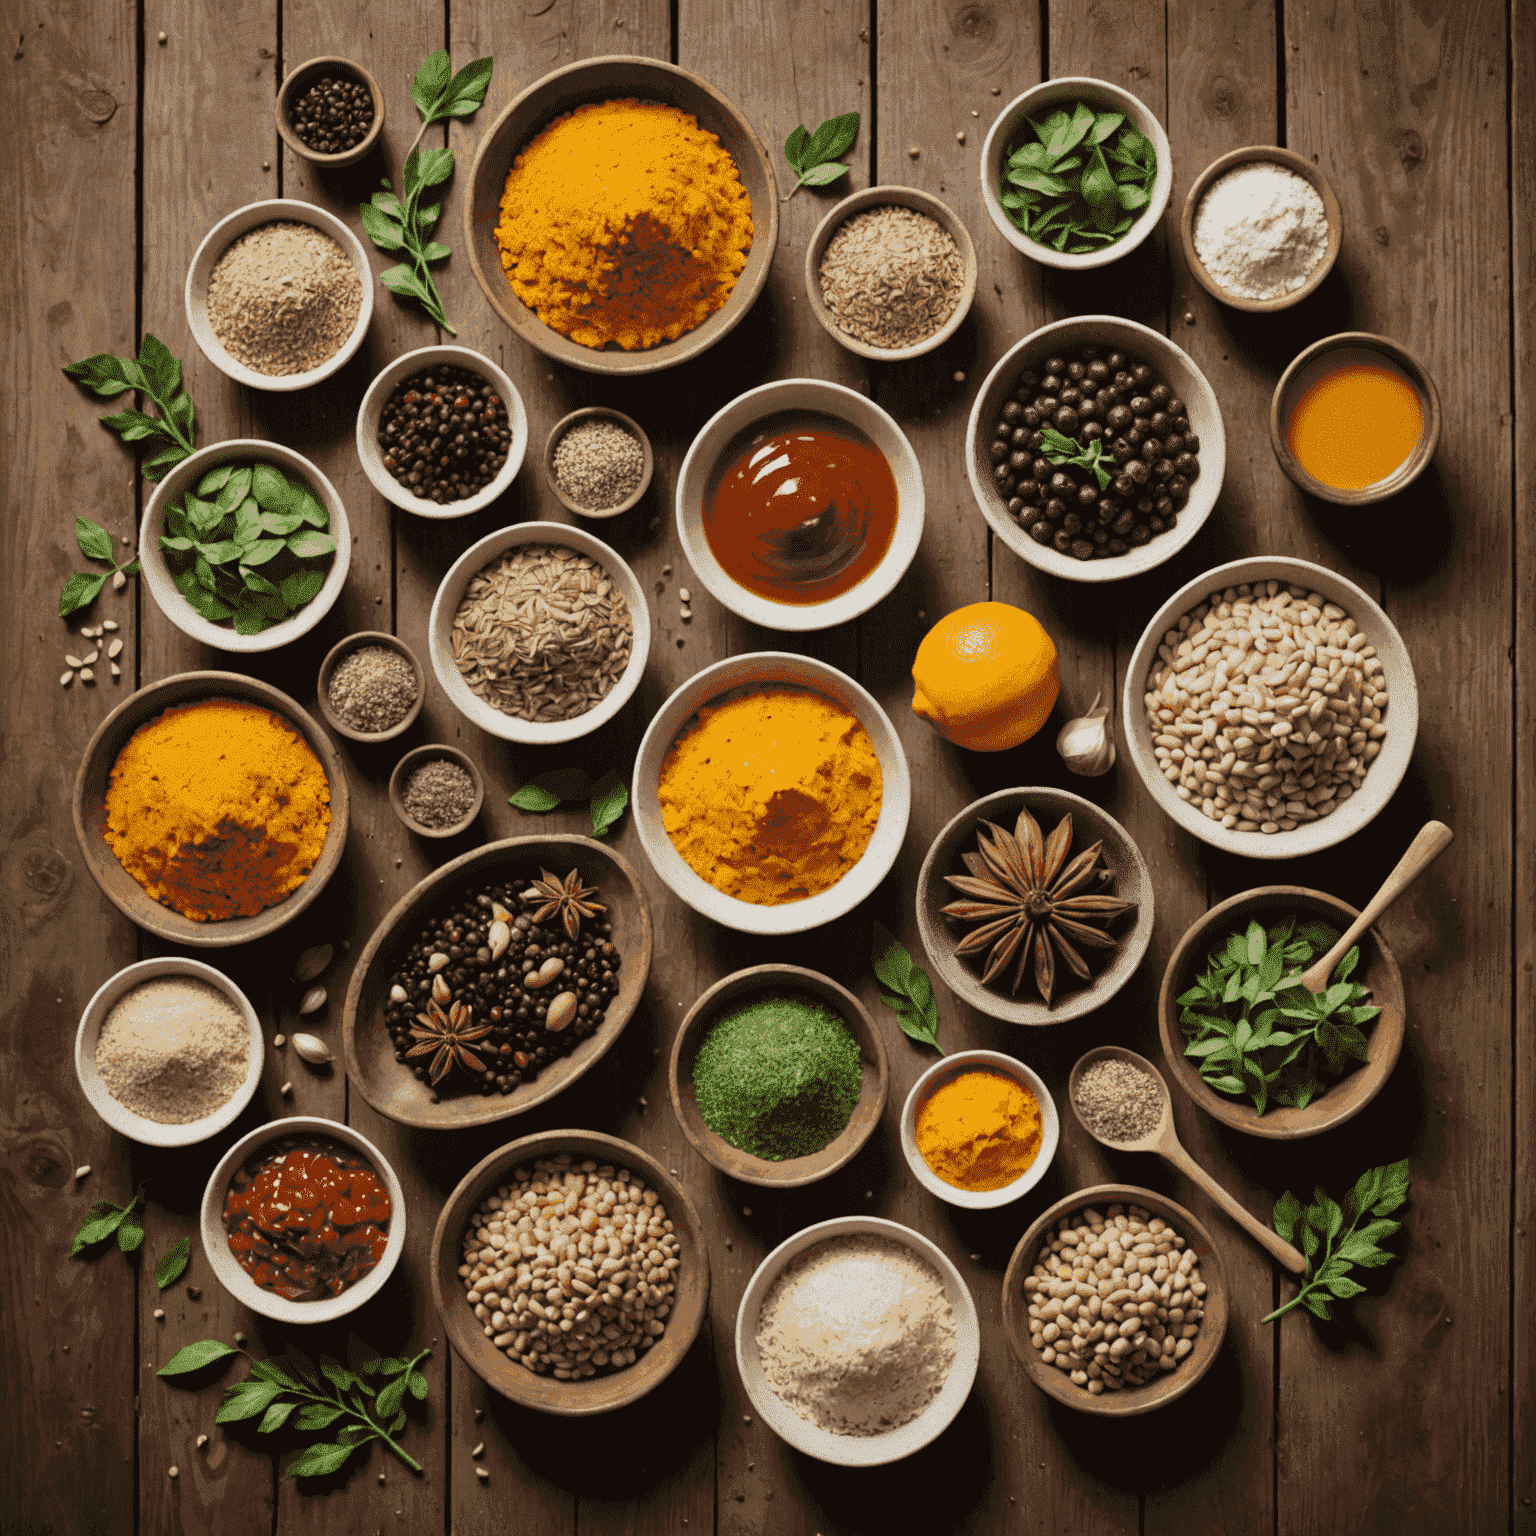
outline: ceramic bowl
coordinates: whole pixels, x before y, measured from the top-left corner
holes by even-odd
[[[435,870],[398,902],[372,934],[352,975],[343,1012],[343,1048],[349,1081],[378,1112],[402,1124],[429,1130],[450,1130],[502,1121],[545,1103],[585,1074],[613,1045],[633,1015],[644,992],[653,949],[650,905],[629,864],[614,849],[591,839],[570,834],[505,839],[473,850]],[[576,866],[588,883],[596,885],[621,956],[620,989],[595,1033],[509,1095],[445,1094],[432,1103],[428,1086],[414,1077],[411,1067],[399,1063],[384,1018],[392,974],[431,914],[454,905],[471,891],[510,874],[529,874],[543,867],[561,876]]]
[[[1044,265],[1071,271],[1103,267],[1134,251],[1161,222],[1170,197],[1173,177],[1172,155],[1165,131],[1153,112],[1135,95],[1106,81],[1091,77],[1064,77],[1048,80],[1022,93],[1002,109],[988,133],[979,159],[983,203],[997,228],[1014,248]],[[1069,110],[1080,100],[1097,111],[1118,111],[1154,145],[1158,165],[1149,203],[1125,235],[1117,242],[1092,253],[1072,255],[1034,241],[1014,224],[1000,202],[1004,165],[1009,151],[1034,137],[1027,119],[1044,117],[1059,109]]]
[[[1154,891],[1148,867],[1131,835],[1099,806],[1071,792],[1044,786],[1001,790],[972,803],[947,823],[930,846],[918,875],[916,903],[918,928],[929,961],[946,985],[965,1002],[992,1017],[1020,1025],[1051,1025],[1082,1017],[1101,1007],[1129,981],[1146,953],[1154,928]],[[966,873],[961,853],[975,850],[977,825],[986,819],[1012,833],[1020,808],[1027,805],[1046,836],[1069,813],[1073,819],[1073,839],[1068,858],[1101,840],[1104,844],[1103,862],[1114,874],[1113,895],[1137,904],[1136,912],[1121,915],[1108,929],[1120,942],[1108,964],[1095,968],[1091,981],[1082,986],[1064,965],[1057,963],[1057,1000],[1048,1008],[1034,986],[1032,969],[1028,970],[1016,997],[1000,986],[981,984],[982,969],[955,955],[956,945],[972,928],[953,923],[940,910],[962,896],[946,883],[945,875]]]
[[[432,668],[451,703],[469,721],[492,736],[529,745],[552,745],[584,737],[617,715],[637,689],[647,661],[651,636],[651,618],[647,595],[630,567],[613,549],[584,530],[568,525],[537,521],[502,528],[475,543],[452,565],[440,583],[429,617],[428,644]],[[597,706],[575,719],[556,722],[531,722],[511,717],[478,698],[463,680],[453,657],[452,634],[455,615],[473,576],[508,552],[531,543],[570,549],[593,559],[603,568],[628,603],[633,623],[632,651],[624,673]]]
[[[293,199],[270,199],[249,204],[227,215],[205,236],[188,269],[184,293],[188,323],[201,351],[214,366],[234,381],[254,389],[273,392],[291,392],[319,383],[339,371],[356,352],[370,325],[373,311],[375,280],[362,244],[343,221],[319,206]],[[351,261],[361,283],[362,293],[359,315],[352,331],[337,353],[316,368],[300,373],[280,375],[263,374],[237,361],[217,338],[206,312],[209,281],[215,265],[234,241],[258,226],[275,222],[294,222],[309,225],[336,242]]]
[[[1418,478],[1434,456],[1440,435],[1441,409],[1438,390],[1426,367],[1412,351],[1387,337],[1361,332],[1343,332],[1317,341],[1297,355],[1281,377],[1271,401],[1270,436],[1275,455],[1285,473],[1305,493],[1342,506],[1371,506],[1398,494]],[[1387,369],[1410,384],[1418,396],[1423,418],[1419,439],[1409,456],[1388,476],[1362,488],[1346,489],[1336,488],[1308,473],[1290,450],[1287,439],[1292,418],[1303,393],[1323,376],[1341,367],[1360,364]]]
[[[1231,151],[1217,158],[1195,180],[1186,196],[1180,223],[1181,241],[1187,268],[1201,286],[1222,304],[1245,312],[1270,313],[1292,307],[1311,295],[1332,270],[1341,246],[1343,231],[1342,209],[1329,182],[1318,167],[1297,152],[1274,146],[1252,146]],[[1329,232],[1325,254],[1299,287],[1273,298],[1257,299],[1240,296],[1221,286],[1201,262],[1195,246],[1194,229],[1196,214],[1206,193],[1215,181],[1242,165],[1256,162],[1271,163],[1302,177],[1312,185],[1323,201]]]
[[[862,357],[888,362],[905,361],[932,351],[949,339],[963,322],[974,300],[978,269],[974,247],[965,226],[946,204],[925,191],[909,187],[880,185],[855,192],[831,208],[813,233],[806,255],[805,274],[807,297],[814,317],[842,347]],[[962,289],[953,313],[939,330],[922,341],[900,348],[883,348],[865,343],[839,327],[825,303],[819,272],[827,247],[836,231],[855,214],[890,205],[909,208],[934,220],[944,228],[959,249],[963,266]]]
[[[1196,536],[1215,506],[1225,473],[1226,443],[1222,414],[1214,390],[1190,357],[1161,334],[1137,323],[1107,315],[1077,317],[1046,325],[1013,346],[992,369],[976,397],[967,426],[966,461],[972,492],[990,528],[1026,563],[1070,581],[1100,584],[1142,574],[1166,562]],[[1148,364],[1185,404],[1191,425],[1200,440],[1200,470],[1174,527],[1119,555],[1084,561],[1035,541],[1007,512],[1006,504],[993,479],[989,449],[997,423],[1021,373],[1055,353],[1066,354],[1086,344],[1124,352]]]
[[[208,964],[188,958],[167,957],[138,962],[119,971],[97,990],[83,1013],[76,1038],[75,1065],[81,1088],[98,1116],[112,1129],[141,1144],[165,1148],[187,1146],[207,1140],[233,1123],[251,1101],[261,1076],[264,1059],[264,1039],[260,1020],[246,996],[228,977]],[[183,977],[203,982],[217,989],[241,1015],[249,1029],[249,1066],[243,1082],[227,1102],[209,1115],[183,1124],[167,1124],[139,1115],[111,1095],[98,1074],[94,1059],[101,1030],[110,1011],[127,993],[145,982],[164,977]]]
[[[888,1090],[888,1060],[880,1032],[868,1013],[850,991],[823,974],[793,965],[766,964],[737,971],[709,988],[691,1008],[675,1036],[668,1069],[673,1110],[686,1137],[714,1168],[742,1182],[773,1188],[797,1188],[823,1179],[849,1162],[866,1144],[883,1114]],[[734,1146],[706,1123],[698,1108],[692,1073],[698,1053],[720,1015],[755,998],[786,993],[808,994],[838,1013],[858,1046],[862,1079],[861,1094],[843,1131],[824,1148],[806,1156],[775,1161],[758,1157]]]
[[[1222,1258],[1207,1229],[1187,1209],[1147,1188],[1109,1183],[1080,1190],[1053,1204],[1032,1224],[1016,1246],[1003,1278],[1003,1321],[1009,1344],[1038,1389],[1065,1406],[1088,1414],[1114,1418],[1129,1418],[1160,1408],[1188,1392],[1210,1368],[1220,1350],[1228,1323],[1229,1293]],[[1061,1219],[1091,1206],[1102,1215],[1113,1204],[1138,1205],[1171,1225],[1197,1253],[1205,1292],[1203,1318],[1191,1352],[1173,1371],[1161,1373],[1141,1387],[1095,1395],[1069,1381],[1067,1373],[1046,1362],[1031,1343],[1024,1280],[1033,1273],[1039,1253]]]
[[[1320,565],[1282,556],[1260,556],[1219,565],[1184,586],[1163,605],[1142,634],[1124,676],[1121,723],[1126,753],[1156,803],[1185,830],[1215,847],[1253,859],[1280,860],[1314,853],[1342,842],[1369,823],[1390,800],[1408,768],[1418,728],[1418,699],[1414,672],[1406,645],[1386,614],[1362,588]],[[1268,579],[1300,587],[1342,607],[1367,635],[1381,662],[1390,701],[1386,715],[1388,731],[1360,789],[1334,813],[1288,831],[1269,834],[1224,829],[1194,805],[1181,800],[1160,769],[1146,712],[1147,681],[1166,633],[1177,626],[1179,619],[1220,591]]]
[[[204,448],[177,465],[157,484],[146,506],[138,538],[143,584],[167,620],[191,639],[223,651],[247,655],[277,650],[313,630],[334,606],[346,582],[353,542],[345,507],[333,484],[310,460],[278,443],[255,439],[235,439]],[[292,480],[302,480],[323,505],[330,519],[326,531],[337,543],[319,593],[295,613],[254,635],[239,635],[229,622],[216,623],[197,614],[177,587],[159,545],[167,513],[211,471],[232,461],[241,463],[266,461]]]
[[[465,347],[443,345],[420,348],[395,359],[376,376],[365,393],[357,416],[356,441],[359,458],[373,487],[390,503],[420,517],[444,520],[464,517],[487,508],[510,488],[524,460],[528,438],[528,420],[520,394],[504,371],[482,353]],[[385,467],[377,440],[381,414],[398,385],[408,378],[427,369],[447,364],[472,372],[495,389],[506,408],[512,436],[506,459],[494,479],[473,496],[447,504],[416,496]]]
[[[348,636],[333,647],[324,658],[317,678],[317,705],[328,726],[345,739],[368,745],[381,744],[403,735],[415,721],[421,710],[425,692],[425,672],[412,649],[391,633],[363,631]],[[374,647],[383,648],[403,657],[410,665],[415,675],[417,691],[415,701],[405,716],[393,726],[378,732],[360,731],[347,724],[331,703],[329,695],[331,683],[338,665],[356,650]]]
[[[674,691],[651,720],[640,745],[633,777],[631,807],[641,842],[656,872],[673,893],[700,914],[740,933],[787,934],[807,931],[844,916],[875,890],[891,868],[901,847],[910,811],[911,783],[904,752],[890,721],[872,695],[851,678],[823,662],[785,652],[760,652],[734,657],[705,668]],[[758,905],[727,895],[707,883],[685,862],[665,831],[657,790],[661,764],[672,744],[698,710],[732,689],[777,684],[820,693],[853,714],[868,733],[882,772],[882,803],[875,831],[861,858],[835,885],[808,899],[777,905]]]
[[[914,559],[922,536],[925,517],[925,496],[920,464],[913,447],[895,420],[870,398],[854,390],[818,379],[779,380],[748,391],[717,412],[697,434],[685,457],[676,486],[676,520],[683,551],[698,580],[729,610],[757,625],[783,631],[819,631],[848,621],[868,611],[895,589]],[[728,447],[758,421],[787,412],[812,412],[837,418],[858,429],[877,446],[891,469],[897,488],[897,519],[890,543],[880,562],[859,583],[839,596],[822,602],[801,604],[772,601],[735,582],[715,557],[704,531],[704,506],[711,482]]]
[[[642,57],[610,56],[591,58],[556,69],[526,88],[503,110],[481,140],[472,164],[463,238],[473,273],[491,306],[522,340],[553,360],[591,373],[631,376],[659,371],[696,358],[735,328],[751,308],[766,281],[778,238],[778,200],[772,160],[746,117],[706,80],[677,66]],[[751,201],[753,239],[747,261],[726,303],[692,331],[646,350],[624,351],[614,343],[599,351],[573,341],[545,324],[518,298],[505,274],[495,234],[506,177],[515,157],[555,119],[583,105],[626,98],[662,103],[692,115],[732,156]]]
[[[372,151],[381,136],[385,120],[385,97],[376,80],[358,64],[338,56],[321,56],[300,64],[287,75],[279,89],[275,104],[276,127],[285,145],[296,155],[322,169],[341,168],[357,163]],[[327,76],[348,78],[364,84],[371,95],[374,115],[372,124],[364,138],[349,150],[333,153],[313,151],[299,136],[292,123],[294,109],[313,84]]]
[[[484,786],[482,775],[472,759],[458,749],[443,744],[429,744],[414,749],[401,757],[391,774],[388,787],[389,800],[396,815],[407,829],[424,838],[443,839],[459,835],[470,827],[483,808]],[[407,782],[417,768],[436,760],[451,761],[464,768],[473,781],[475,793],[471,809],[455,823],[446,827],[432,827],[413,818],[406,809],[404,797]]]
[[[592,520],[605,520],[619,516],[635,507],[646,494],[654,472],[654,456],[649,437],[633,418],[607,406],[592,406],[578,409],[561,418],[551,430],[545,444],[544,473],[551,492],[563,507],[575,515]],[[639,442],[644,460],[640,482],[631,495],[613,506],[605,508],[588,508],[568,497],[561,489],[554,470],[554,454],[561,440],[572,428],[586,421],[608,421],[618,426]]]
[[[1365,1029],[1368,1041],[1368,1061],[1353,1064],[1341,1079],[1324,1076],[1325,1090],[1303,1109],[1273,1105],[1260,1117],[1249,1099],[1220,1094],[1201,1079],[1194,1061],[1186,1055],[1176,999],[1193,985],[1212,947],[1256,918],[1268,928],[1289,914],[1300,914],[1303,920],[1320,919],[1343,932],[1359,914],[1355,908],[1323,892],[1295,886],[1263,886],[1232,897],[1206,912],[1190,926],[1175,949],[1163,977],[1158,1002],[1159,1027],[1163,1045],[1165,1075],[1203,1111],[1228,1126],[1251,1135],[1284,1141],[1320,1134],[1348,1121],[1377,1095],[1395,1068],[1404,1041],[1406,1021],[1405,995],[1400,968],[1379,930],[1373,926],[1361,940],[1361,960],[1353,978],[1369,988],[1369,1002],[1382,1011]]]
[[[470,1170],[445,1203],[433,1237],[431,1280],[433,1298],[456,1355],[488,1386],[516,1404],[559,1416],[582,1417],[608,1412],[641,1399],[669,1375],[686,1356],[705,1320],[710,1286],[708,1249],[701,1217],[681,1184],[647,1151],[614,1137],[590,1131],[556,1130],[522,1138],[495,1151]],[[673,1307],[659,1341],[626,1369],[569,1382],[534,1373],[495,1348],[467,1302],[458,1269],[463,1261],[462,1239],[474,1212],[518,1167],[561,1154],[631,1169],[660,1198],[680,1244]]]
[[[96,730],[86,748],[73,787],[73,819],[77,840],[88,869],[109,900],[136,925],[172,943],[194,948],[224,948],[266,937],[299,916],[319,895],[343,858],[348,826],[349,796],[343,760],[323,729],[288,696],[265,682],[237,673],[206,671],[180,674],[142,688],[118,705]],[[122,867],[105,838],[105,799],[111,770],[133,733],[171,708],[214,699],[234,700],[271,710],[292,726],[318,757],[330,787],[330,825],[318,859],[305,882],[280,903],[253,916],[209,922],[197,922],[152,899]]]
[[[755,1412],[787,1445],[819,1460],[840,1466],[869,1467],[888,1464],[911,1455],[936,1439],[953,1422],[969,1395],[979,1365],[980,1329],[974,1301],[960,1272],[939,1247],[923,1235],[891,1220],[853,1215],[812,1224],[781,1243],[767,1255],[748,1282],[736,1316],[735,1345],[738,1370]],[[829,1240],[853,1236],[880,1238],[906,1246],[938,1272],[956,1324],[956,1355],[942,1388],[917,1417],[897,1429],[869,1437],[837,1434],[803,1418],[774,1392],[761,1362],[756,1335],[762,1307],[772,1287],[788,1265],[807,1250]]]

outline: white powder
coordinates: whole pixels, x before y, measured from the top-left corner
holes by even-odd
[[[914,1420],[941,1390],[956,1355],[956,1325],[938,1271],[903,1244],[874,1236],[852,1236],[819,1243],[794,1259],[768,1293],[759,1316],[757,1342],[764,1370],[777,1396],[802,1417],[834,1433],[868,1437],[885,1433]]]
[[[1271,161],[1256,161],[1242,164],[1213,182],[1197,207],[1193,229],[1198,258],[1217,285],[1240,298],[1273,299],[1300,288],[1325,255],[1330,231],[1322,198],[1308,179]]]

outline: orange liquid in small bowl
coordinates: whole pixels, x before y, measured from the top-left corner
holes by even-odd
[[[1403,376],[1386,367],[1367,364],[1348,364],[1329,372],[1308,386],[1294,408],[1287,432],[1287,446],[1300,465],[1317,480],[1339,490],[1361,489],[1387,479],[1409,458],[1421,439],[1425,414],[1417,391]]]

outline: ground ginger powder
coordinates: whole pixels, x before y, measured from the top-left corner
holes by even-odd
[[[665,830],[682,857],[708,883],[729,896],[759,905],[783,904],[812,897],[834,885],[861,857],[878,823],[882,797],[882,772],[869,736],[854,714],[819,694],[788,687],[766,687],[731,694],[699,711],[698,718],[669,749],[660,770],[658,793]]]
[[[999,1189],[1014,1182],[1035,1162],[1041,1147],[1042,1124],[1040,1106],[1028,1088],[1001,1072],[983,1069],[968,1071],[938,1087],[918,1109],[913,1136],[925,1161],[940,1179],[963,1190],[980,1191]]]

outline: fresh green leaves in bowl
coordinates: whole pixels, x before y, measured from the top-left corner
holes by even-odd
[[[1122,239],[1148,206],[1158,169],[1154,145],[1119,112],[1097,112],[1080,101],[1069,111],[1060,109],[1043,120],[1028,119],[1036,138],[1007,151],[999,200],[1014,224],[1033,240],[1072,255],[1089,254]]]
[[[336,547],[326,508],[305,483],[289,479],[275,466],[260,461],[250,464],[229,463],[214,469],[167,511],[159,546],[177,588],[200,616],[214,623],[230,622],[236,633],[248,637],[290,617],[319,594]]]

